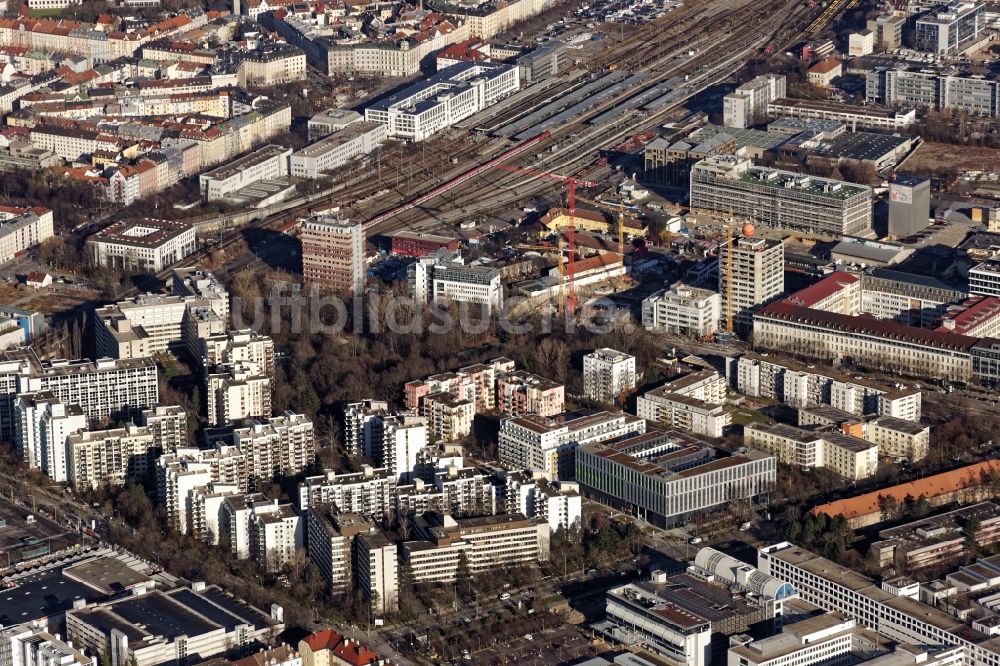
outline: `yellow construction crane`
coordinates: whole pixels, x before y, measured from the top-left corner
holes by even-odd
[[[558,240],[558,244],[554,246],[548,245],[537,245],[519,244],[514,247],[520,250],[531,250],[551,253],[556,251],[559,255],[559,261],[557,266],[559,274],[559,284],[560,286],[558,304],[558,311],[560,316],[562,316],[567,298],[566,289],[566,263],[563,259],[563,254],[566,248],[560,233]],[[574,249],[574,254],[579,254],[578,250]]]
[[[731,336],[733,333],[733,242],[734,222],[732,210],[730,208],[727,226],[726,255],[726,330]]]

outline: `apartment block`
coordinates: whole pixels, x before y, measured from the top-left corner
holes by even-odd
[[[564,385],[524,371],[512,371],[498,375],[496,381],[496,407],[500,412],[513,416],[522,416],[528,414],[535,414],[545,417],[558,415],[564,411],[565,389]]]
[[[463,367],[456,371],[432,375],[423,380],[409,381],[404,386],[404,404],[408,410],[422,412],[424,399],[430,395],[438,393],[448,393],[458,399],[472,401],[478,413],[494,409],[497,405],[497,386],[498,378],[514,371],[515,365],[512,360],[501,357],[483,363]]]
[[[387,402],[373,399],[367,399],[360,402],[347,404],[344,410],[343,433],[345,449],[353,455],[358,455],[373,448],[370,443],[374,437],[381,437],[381,418],[387,415],[389,411]]]
[[[297,551],[304,547],[304,526],[302,518],[290,504],[279,504],[277,500],[253,503],[249,529],[250,547],[250,556],[262,563],[269,572],[279,571],[284,565],[291,563]]]
[[[165,508],[167,527],[182,534],[193,534],[195,525],[192,498],[197,489],[211,484],[230,485],[236,487],[242,494],[248,490],[248,480],[244,456],[236,447],[218,445],[213,449],[184,448],[161,456],[156,460],[155,467],[157,503]],[[241,554],[244,558],[249,555]]]
[[[396,493],[397,478],[385,468],[375,468],[363,464],[361,472],[351,473],[339,473],[326,469],[322,475],[306,477],[299,485],[296,505],[304,512],[309,508],[318,504],[334,504],[341,512],[358,514],[380,520],[387,516]]]
[[[718,329],[718,323],[722,319],[721,298],[718,292],[691,286],[681,283],[676,283],[667,289],[657,291],[642,301],[642,323],[645,329],[677,335],[704,338],[713,335]]]
[[[720,319],[727,327],[729,316],[733,318],[734,332],[744,335],[752,328],[752,315],[763,306],[784,293],[784,246],[781,242],[745,234],[731,244],[719,245],[718,282],[720,298]]]
[[[55,481],[64,481],[68,480],[67,439],[69,435],[86,429],[88,420],[78,405],[63,405],[52,392],[22,393],[17,398],[14,442],[16,449],[30,469],[39,469]]]
[[[783,463],[804,468],[824,467],[852,481],[864,479],[873,475],[877,469],[879,448],[875,443],[837,431],[810,431],[783,424],[765,424],[753,423],[744,427],[744,443],[753,448],[773,454]]]
[[[34,248],[53,236],[53,211],[42,207],[24,208],[5,206],[0,206],[0,263],[8,262],[30,249]]]
[[[544,474],[536,470],[527,470],[522,472],[508,472],[503,475],[498,484],[498,490],[502,496],[498,498],[502,512],[522,514],[529,518],[542,518],[548,522],[550,530],[554,533],[560,529],[568,529],[579,524],[582,518],[582,499],[578,482],[552,481]]]
[[[886,416],[867,423],[865,429],[865,438],[877,446],[881,455],[896,458],[904,458],[913,462],[919,461],[926,457],[929,449],[930,437],[930,427],[913,421]]]
[[[747,354],[729,362],[727,372],[731,385],[739,392],[750,396],[774,399],[796,407],[807,407],[817,405],[829,405],[855,416],[869,415],[888,416],[919,422],[922,404],[922,393],[914,388],[888,387],[869,381],[858,375],[850,376],[833,370],[810,366],[759,354]]]
[[[224,425],[245,419],[270,417],[271,411],[271,380],[267,375],[255,373],[250,365],[240,363],[226,366],[206,376],[206,412],[212,425]]]
[[[503,419],[500,424],[499,441],[499,457],[502,464],[510,470],[540,469],[554,479],[570,481],[574,480],[576,449],[582,445],[613,440],[646,432],[646,420],[626,414],[582,410],[551,417],[543,417],[532,415]]]
[[[192,254],[196,248],[195,230],[193,226],[183,222],[144,218],[117,222],[90,237],[87,242],[88,250],[94,262],[100,266],[128,270],[136,270],[156,273]]]
[[[776,480],[776,457],[756,451],[724,457],[714,449],[682,433],[673,431],[652,431],[610,442],[583,445],[576,450],[576,479],[584,495],[613,506],[661,527],[683,524],[693,515],[714,510],[736,499],[757,501],[767,496]]]
[[[364,248],[365,236],[362,224],[329,217],[308,220],[302,224],[301,238],[302,244],[303,278],[308,282],[319,285],[342,293],[359,294],[364,286],[366,268]]]
[[[351,588],[353,563],[352,554],[354,537],[367,532],[373,527],[365,518],[357,514],[340,512],[334,504],[318,504],[309,508],[306,515],[308,555],[316,565],[332,593],[342,592]]]
[[[152,359],[113,360],[109,359],[67,361],[63,360],[41,361],[30,347],[0,352],[0,440],[14,441],[16,395],[49,390],[64,405],[78,405],[86,416],[90,425],[97,425],[109,418],[137,418],[142,410],[158,404],[158,389],[157,368]]]
[[[274,344],[272,339],[251,329],[241,329],[199,338],[199,353],[195,358],[200,358],[203,368],[208,369],[229,364],[239,364],[247,367],[252,374],[273,377],[275,364]]]
[[[692,165],[690,180],[690,204],[692,208],[713,211],[720,214],[730,213],[763,226],[812,233],[823,233],[836,236],[847,235],[865,235],[872,227],[872,191],[869,187],[787,171],[754,166],[751,160],[734,156],[713,156]]]
[[[413,141],[422,141],[439,131],[456,123],[492,105],[501,99],[520,90],[519,69],[513,66],[479,62],[461,62],[438,72],[430,77],[365,108],[365,120],[380,123],[388,126],[388,136]]]
[[[727,95],[723,98],[723,114],[725,127],[744,128],[765,122],[767,118],[766,113],[768,103],[772,101],[786,96],[786,79],[784,75],[769,74],[759,76],[747,83],[740,85],[734,92]]]
[[[208,302],[195,297],[157,294],[145,294],[131,299],[95,309],[94,339],[97,352],[110,358],[140,358],[170,351],[176,352],[193,345],[188,336],[190,329],[189,319],[197,318],[197,311],[201,308],[210,308]],[[206,328],[201,328],[197,333],[221,334],[224,330],[224,320],[215,312],[213,317],[203,319],[211,324]]]
[[[425,418],[404,413],[391,416],[382,421],[381,451],[373,451],[373,458],[377,464],[384,465],[388,473],[401,482],[409,479],[417,461],[417,454],[428,444],[428,424]]]
[[[635,389],[637,381],[635,357],[609,348],[602,348],[583,356],[583,380],[584,394],[588,399],[609,404],[618,404],[623,394]]]
[[[636,403],[637,417],[662,424],[666,427],[709,437],[722,437],[724,429],[732,424],[732,412],[726,405],[728,386],[727,380],[714,371],[704,370],[675,379],[638,397]]]
[[[199,267],[174,268],[171,285],[174,295],[194,297],[205,301],[208,306],[221,317],[224,323],[228,323],[230,307],[229,301],[230,297],[223,283],[211,272]]]
[[[460,556],[464,553],[471,572],[477,574],[487,571],[495,571],[506,565],[543,562],[549,559],[549,527],[547,522],[537,519],[528,519],[518,514],[504,514],[472,518],[454,518],[448,514],[430,513],[415,518],[414,527],[419,540],[404,542],[401,547],[401,559],[407,563],[416,582],[428,582],[447,583],[455,580]]]
[[[153,469],[154,463],[161,451],[156,449],[153,434],[146,428],[130,424],[123,428],[93,431],[83,430],[69,435],[66,440],[67,479],[78,491],[87,488],[95,489],[104,485],[122,485],[128,480],[141,480]]]
[[[472,425],[475,414],[475,405],[473,401],[458,399],[448,393],[436,393],[426,396],[422,402],[422,411],[425,415],[430,435],[442,442],[455,442],[468,436],[472,430]]]
[[[248,426],[234,429],[233,434],[233,443],[242,452],[246,459],[246,470],[249,477],[267,480],[280,476],[296,475],[304,471],[312,465],[315,459],[315,434],[312,420],[303,414],[286,411],[283,415],[268,418],[264,420],[251,420]]]
[[[171,453],[179,448],[187,446],[189,440],[188,431],[188,414],[184,408],[176,405],[157,405],[150,409],[144,410],[140,413],[138,425],[147,428],[153,436],[155,447],[165,453]]]
[[[396,545],[380,530],[376,529],[356,536],[354,544],[354,574],[357,586],[368,603],[373,615],[377,617],[382,617],[398,610],[399,587],[399,558]]]
[[[29,624],[15,625],[6,627],[0,635],[0,647],[2,647],[6,666],[92,666],[92,658],[63,641],[42,629],[33,627]]]

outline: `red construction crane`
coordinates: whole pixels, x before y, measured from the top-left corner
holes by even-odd
[[[569,224],[567,229],[569,257],[568,261],[569,291],[567,302],[569,314],[573,314],[575,310],[574,278],[575,274],[575,222],[576,186],[589,187],[595,187],[596,183],[573,176],[569,176],[526,168],[506,165],[496,165],[496,169],[564,182],[568,184],[568,200]]]

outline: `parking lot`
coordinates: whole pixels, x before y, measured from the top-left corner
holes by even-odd
[[[519,638],[469,655],[462,662],[484,666],[492,666],[502,664],[519,664],[543,666],[553,666],[574,662],[582,657],[595,656],[607,650],[608,646],[599,641],[593,641],[574,627],[565,625]]]
[[[43,554],[41,550],[48,548],[56,550],[79,541],[79,537],[57,524],[46,519],[41,515],[33,512],[30,506],[20,506],[11,501],[8,494],[0,500],[0,540],[0,568],[15,564],[26,558]],[[0,482],[0,494],[10,489]],[[33,516],[33,522],[28,522],[28,515]]]

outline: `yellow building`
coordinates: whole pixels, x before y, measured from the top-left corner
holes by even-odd
[[[576,230],[602,234],[611,234],[612,226],[601,213],[578,208],[571,217],[567,209],[552,208],[540,220],[542,227],[541,236],[546,236],[552,233],[556,233],[567,228],[572,224]],[[624,230],[626,235],[634,237],[639,236],[646,237],[646,228],[638,221],[627,216],[624,220]]]

